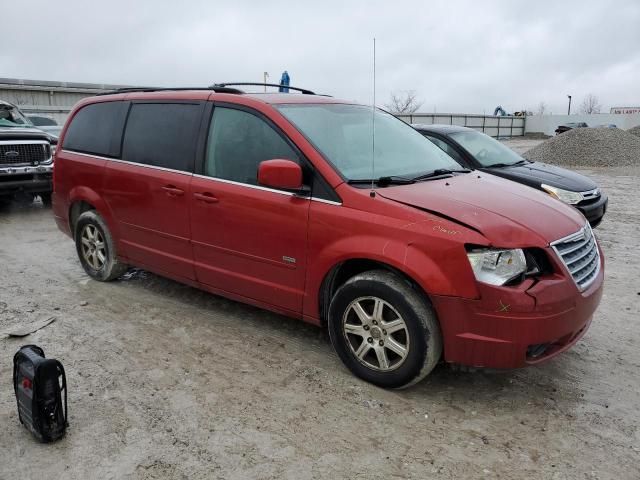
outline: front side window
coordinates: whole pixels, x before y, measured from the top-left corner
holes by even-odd
[[[63,149],[103,156],[112,157],[119,156],[121,137],[128,106],[127,102],[106,102],[90,104],[84,107],[75,114],[65,134]]]
[[[201,106],[197,104],[169,103],[132,104],[127,121],[123,144],[122,160],[188,172],[193,170],[198,132],[201,114]]]
[[[257,185],[257,173],[260,162],[272,159],[287,159],[300,163],[299,157],[293,149],[272,127],[259,117],[245,111],[217,106],[214,111],[208,139],[204,174],[209,176],[253,185]]]
[[[348,180],[361,180],[386,176],[396,176],[411,177],[427,173],[437,169],[459,169],[460,167],[453,159],[407,124],[382,111],[359,105],[335,104],[308,104],[300,105],[284,104],[277,107],[314,145],[335,168]],[[375,149],[374,144],[373,127],[375,123]]]
[[[497,164],[501,164],[510,165],[524,162],[523,158],[500,142],[487,135],[477,131],[468,130],[470,131],[456,132],[449,136],[471,154],[482,166],[487,167]]]

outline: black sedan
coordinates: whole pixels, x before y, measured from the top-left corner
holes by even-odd
[[[592,227],[596,227],[602,220],[607,208],[608,198],[591,179],[566,169],[538,162],[528,161],[495,139],[470,128],[448,125],[414,125],[412,126],[457,161],[461,166],[486,172],[498,176],[541,190],[562,201],[575,207],[583,213]]]

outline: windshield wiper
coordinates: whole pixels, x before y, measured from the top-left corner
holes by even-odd
[[[453,169],[455,170],[450,169],[440,168],[424,174],[415,177],[411,180],[418,181],[430,179],[436,179],[440,177],[447,176],[451,176],[455,173],[468,173],[472,170],[466,169]]]
[[[348,184],[369,184],[373,183],[381,187],[385,187],[391,185],[402,185],[415,183],[416,180],[411,178],[399,176],[383,176],[376,179],[352,179],[347,181]]]
[[[369,184],[373,183],[381,187],[385,187],[391,185],[401,185],[412,184],[423,180],[439,178],[445,176],[451,176],[455,173],[467,173],[472,170],[466,169],[445,169],[441,168],[412,178],[400,176],[383,176],[373,180],[371,179],[352,179],[347,181],[348,184]]]
[[[498,168],[507,167],[525,164],[528,163],[527,160],[522,159],[514,163],[497,163],[488,165],[483,167],[484,168]]]

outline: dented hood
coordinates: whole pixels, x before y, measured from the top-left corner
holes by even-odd
[[[493,246],[500,247],[529,246],[545,246],[554,241],[576,232],[586,224],[584,217],[575,209],[535,189],[493,176],[489,174],[475,171],[470,173],[458,175],[452,177],[378,189],[377,193],[382,197],[444,217],[477,231],[486,237]]]

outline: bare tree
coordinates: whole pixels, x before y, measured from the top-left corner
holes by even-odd
[[[545,102],[541,101],[538,106],[537,109],[536,114],[539,115],[543,115],[545,114],[547,109],[547,104],[546,106]]]
[[[14,97],[12,103],[13,103],[18,106],[29,104],[28,99],[25,95],[18,92],[17,92]]]
[[[581,112],[585,114],[596,114],[601,112],[601,106],[598,102],[598,97],[591,93],[586,95],[581,105]]]
[[[422,106],[423,102],[418,100],[416,92],[413,90],[407,90],[409,91],[393,92],[392,91],[389,103],[385,104],[385,106],[391,113],[398,114],[410,114],[414,113]]]

